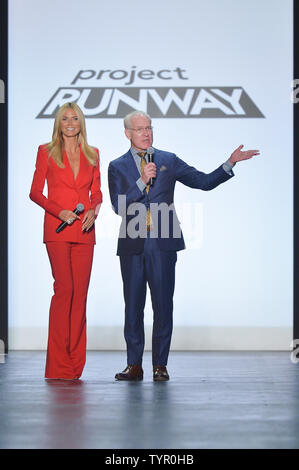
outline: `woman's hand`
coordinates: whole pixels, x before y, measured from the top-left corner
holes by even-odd
[[[59,217],[63,222],[67,222],[70,225],[77,219],[81,220],[80,219],[80,217],[76,214],[73,212],[69,210],[63,210],[59,213]]]
[[[90,210],[86,212],[82,221],[82,231],[87,231],[92,227],[94,223],[96,218],[94,209],[90,209]]]

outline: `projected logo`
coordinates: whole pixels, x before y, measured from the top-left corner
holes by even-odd
[[[60,106],[71,101],[78,104],[87,118],[122,118],[132,110],[141,110],[146,112],[153,118],[263,118],[264,116],[242,86],[221,87],[171,86],[167,87],[159,86],[138,87],[134,86],[110,86],[102,87],[86,86],[86,80],[101,80],[106,72],[111,72],[105,78],[113,81],[125,79],[128,75],[128,71],[120,70],[113,71],[107,70],[101,71],[95,76],[96,72],[92,70],[80,70],[71,83],[77,85],[77,81],[85,81],[84,86],[59,87],[37,116],[38,119],[47,118],[53,118]],[[172,70],[161,70],[156,73],[150,70],[142,70],[137,73],[133,65],[129,79],[125,84],[132,85],[137,77],[141,80],[172,80],[174,71],[178,74],[175,78],[181,80],[189,80],[182,73],[186,71],[179,68]]]

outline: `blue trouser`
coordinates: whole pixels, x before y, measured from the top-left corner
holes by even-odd
[[[173,324],[173,297],[175,281],[175,266],[177,258],[177,253],[173,251],[160,251],[157,240],[156,239],[146,238],[144,246],[144,250],[141,254],[135,255],[120,255],[120,262],[124,289],[125,311],[125,324],[124,333],[127,346],[127,364],[130,365],[134,364],[141,365],[144,348],[144,309],[146,297],[146,287],[148,283],[150,289],[153,312],[152,355],[152,361],[153,365],[166,365],[168,357],[170,346]]]

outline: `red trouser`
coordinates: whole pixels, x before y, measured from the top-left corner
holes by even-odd
[[[50,261],[54,280],[54,294],[52,298],[50,307],[48,345],[45,378],[80,378],[84,367],[86,358],[86,302],[92,264],[94,245],[68,242],[47,242],[46,246]]]

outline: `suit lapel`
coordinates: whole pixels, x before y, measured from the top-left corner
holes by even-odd
[[[77,186],[79,181],[80,175],[82,172],[82,166],[85,162],[83,161],[87,159],[85,159],[80,146],[80,157],[79,170],[76,178],[75,180],[74,175],[70,164],[65,149],[63,152],[63,162],[67,171],[66,170],[67,178],[69,183],[72,183],[73,186]]]
[[[63,161],[64,167],[62,172],[60,172],[60,175],[64,182],[70,186],[74,186],[74,178],[72,170],[66,153],[64,149],[63,154]]]
[[[136,182],[140,177],[140,174],[137,168],[133,155],[132,155],[130,149],[125,156],[125,162],[128,173],[129,176],[133,178],[134,178]]]
[[[124,156],[125,167],[126,169],[126,174],[136,182],[140,177],[140,174],[137,168],[133,155],[132,155],[130,149]],[[153,161],[156,165],[157,169],[157,175],[154,181],[154,183],[152,187],[150,187],[149,194],[153,193],[156,189],[158,189],[160,178],[160,168],[163,162],[162,161],[160,157],[160,153],[159,151],[155,149],[154,158],[153,156]]]

